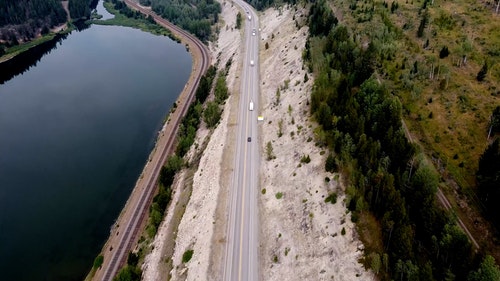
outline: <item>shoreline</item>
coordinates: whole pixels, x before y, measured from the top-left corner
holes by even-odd
[[[63,35],[67,33],[72,30],[67,28],[59,32],[52,32],[34,39],[21,45],[17,45],[10,48],[19,48],[9,53],[6,52],[3,56],[0,57],[0,64],[4,63],[14,58],[19,55],[39,46],[40,45],[49,41],[53,40],[59,35]]]
[[[175,139],[170,143],[175,143],[176,135],[176,122],[182,118],[183,108],[191,103],[192,97],[196,88],[197,81],[205,71],[209,63],[204,65],[204,56],[203,52],[194,40],[182,30],[176,26],[169,25],[166,20],[161,20],[156,23],[166,28],[175,36],[181,40],[180,44],[183,44],[188,50],[192,57],[192,70],[187,82],[176,101],[177,106],[176,110],[169,113],[167,119],[159,133],[156,143],[128,199],[112,227],[111,225],[110,235],[104,244],[100,253],[104,258],[103,264],[97,269],[91,268],[85,280],[102,280],[104,276],[105,272],[104,268],[109,265],[112,258],[113,250],[118,244],[121,237],[120,230],[126,226],[127,222],[131,219],[134,210],[140,199],[142,194],[145,190],[150,178],[153,177],[155,162],[158,166],[162,152],[161,148],[165,147],[171,138]],[[138,223],[140,231],[136,234],[140,234],[144,228],[147,217]],[[135,246],[140,238],[136,235],[131,241],[130,245]],[[137,9],[129,1],[125,1],[132,9]],[[206,51],[211,55],[207,47],[203,45]],[[156,193],[156,182],[153,194]],[[151,195],[148,201],[152,199]],[[123,262],[119,262],[121,266]],[[210,63],[210,56],[208,59]]]

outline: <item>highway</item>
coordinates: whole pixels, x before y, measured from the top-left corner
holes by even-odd
[[[129,0],[124,0],[128,6],[145,14],[150,15],[154,18],[157,23],[171,30],[174,35],[181,38],[184,44],[188,44],[193,56],[193,69],[187,85],[177,101],[178,107],[170,116],[170,121],[167,125],[163,136],[159,138],[154,153],[152,154],[150,163],[145,168],[143,172],[143,178],[139,180],[122,213],[116,223],[120,227],[112,232],[110,239],[103,250],[104,261],[100,270],[96,272],[93,280],[98,280],[111,281],[118,271],[120,267],[124,265],[128,254],[131,250],[136,240],[139,230],[145,219],[147,219],[148,209],[155,191],[160,170],[164,164],[168,155],[173,152],[174,148],[175,139],[180,121],[186,113],[193,98],[200,79],[210,64],[210,55],[207,47],[202,43],[193,35],[183,30],[157,15],[147,8],[140,6],[136,3]],[[111,250],[108,251],[106,246]]]
[[[236,147],[234,158],[234,170],[230,187],[229,218],[223,276],[224,281],[251,281],[260,279],[258,265],[259,255],[258,230],[259,226],[257,197],[259,192],[259,186],[258,163],[260,162],[257,117],[259,110],[259,26],[257,14],[249,4],[240,0],[234,0],[235,4],[241,7],[245,21],[243,25],[244,29],[243,63],[241,78],[240,95],[237,126]],[[249,110],[251,101],[253,105],[253,110]]]

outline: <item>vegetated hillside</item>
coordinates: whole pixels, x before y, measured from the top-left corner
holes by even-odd
[[[332,152],[325,164],[326,170],[332,171],[340,167],[348,179],[348,204],[365,245],[365,265],[371,267],[382,280],[498,280],[500,272],[491,257],[482,255],[487,251],[474,252],[471,243],[456,222],[454,216],[445,212],[436,201],[436,192],[442,178],[427,159],[435,160],[441,173],[455,175],[450,163],[445,163],[442,158],[452,148],[461,154],[454,161],[466,157],[468,165],[456,163],[458,174],[470,173],[458,180],[463,189],[474,185],[477,160],[488,143],[486,138],[489,117],[497,100],[498,82],[498,56],[495,50],[499,45],[484,43],[480,47],[465,48],[464,53],[457,53],[455,67],[452,52],[463,46],[461,39],[454,41],[444,35],[448,42],[438,38],[438,29],[429,29],[431,22],[435,23],[431,2],[410,4],[395,2],[391,4],[373,1],[351,1],[334,3],[317,1],[311,5],[309,18],[310,34],[304,56],[316,78],[310,102],[312,113],[321,126],[316,132],[318,144],[328,146]],[[424,150],[408,141],[402,122],[403,117],[411,121],[411,127],[424,145]],[[430,141],[426,136],[437,132],[447,135],[453,147],[443,145],[439,138]],[[398,26],[398,20],[412,22],[421,19],[422,24],[411,24],[404,29]],[[402,5],[407,5],[408,14],[398,13]],[[448,43],[437,51],[428,47]],[[480,70],[487,56],[487,71]],[[437,105],[433,112],[429,113],[429,105]],[[429,32],[428,39],[417,39]],[[337,17],[342,18],[337,25]]]
[[[217,1],[211,0],[191,0],[187,1],[171,0],[140,0],[140,4],[150,6],[159,15],[173,23],[189,31],[205,42],[210,39],[212,25],[218,22],[218,16],[221,11],[220,5]]]
[[[487,137],[490,117],[495,106],[500,103],[500,23],[492,5],[488,6],[485,1],[405,1],[340,1],[334,0],[331,5],[336,7],[343,16],[343,21],[350,27],[360,43],[373,42],[377,44],[377,70],[379,77],[387,82],[391,92],[400,99],[403,105],[403,115],[412,133],[424,147],[428,155],[432,156],[434,163],[445,175],[449,174],[458,184],[459,188],[466,190],[475,186],[475,174],[480,156],[488,144]],[[485,75],[478,80],[478,73],[486,63],[487,69]]]
[[[455,209],[477,238],[483,238],[484,248],[493,251],[498,260],[500,256],[490,231],[482,224],[477,224],[477,218],[484,210],[485,204],[477,197],[476,174],[480,157],[495,137],[495,131],[488,137],[492,121],[492,112],[500,103],[500,15],[496,14],[496,1],[433,1],[429,0],[415,1],[398,0],[392,1],[346,1],[332,0],[329,5],[355,35],[353,40],[366,48],[370,42],[374,50],[376,77],[385,84],[389,92],[401,102],[403,117],[412,135],[440,173],[440,187],[450,196],[457,193],[456,204],[462,208]]]
[[[31,40],[39,34],[45,34],[52,28],[65,22],[68,16],[63,8],[60,0],[19,0],[15,1],[9,0],[0,0],[0,42],[4,43],[8,46]]]

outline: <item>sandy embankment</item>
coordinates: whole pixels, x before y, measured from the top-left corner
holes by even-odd
[[[220,35],[216,44],[209,46],[215,61],[219,59],[219,68],[223,68],[228,60],[232,59],[232,64],[226,81],[231,95],[226,102],[222,118],[217,128],[213,131],[193,179],[192,194],[178,229],[175,241],[175,248],[172,260],[174,269],[171,273],[173,280],[203,280],[212,279],[217,281],[219,264],[224,247],[224,243],[217,242],[218,237],[225,237],[225,220],[217,218],[225,215],[225,201],[228,185],[232,160],[225,161],[226,166],[222,167],[223,151],[232,149],[233,144],[228,129],[235,124],[235,116],[231,109],[237,107],[239,84],[236,83],[241,62],[239,50],[241,42],[242,32],[234,28],[236,20],[237,8],[229,1],[221,2],[222,10],[220,18]],[[187,176],[184,170],[177,178],[174,188],[174,197],[167,211],[167,215],[159,229],[153,244],[153,250],[146,258],[143,268],[143,280],[165,280],[167,273],[164,269],[170,258],[165,255],[165,249],[171,241],[166,241],[165,237],[172,237],[170,231],[173,218],[173,208],[178,202],[180,190],[184,190],[184,182],[183,178]],[[207,141],[209,130],[202,126],[197,133],[195,144],[188,154],[188,158],[192,158],[195,153],[200,153],[201,143]],[[188,249],[194,249],[194,254],[186,268],[182,263],[182,255]],[[224,184],[220,181],[227,178]],[[219,255],[215,260],[214,255]]]
[[[343,189],[337,175],[324,172],[325,154],[321,155],[323,149],[315,146],[312,129],[315,125],[310,120],[307,102],[312,84],[311,74],[305,83],[301,56],[307,35],[307,26],[297,30],[293,14],[300,24],[305,20],[304,10],[294,11],[269,9],[260,16],[261,31],[257,34],[261,39],[260,53],[261,71],[261,114],[266,118],[261,124],[261,135],[259,140],[262,156],[260,183],[266,194],[259,194],[260,224],[260,266],[261,280],[374,280],[372,273],[364,270],[358,260],[361,256],[362,245],[356,237],[354,227],[344,205]],[[222,2],[223,10],[221,16],[223,21],[218,42],[211,49],[215,57],[220,57],[220,67],[235,53],[227,82],[232,95],[226,103],[222,121],[212,134],[193,179],[192,195],[178,229],[173,257],[172,280],[220,280],[225,246],[227,211],[227,198],[233,162],[235,125],[239,83],[238,79],[241,63],[240,47],[242,32],[233,29],[238,9],[229,2]],[[147,257],[144,266],[143,280],[164,280],[167,273],[163,270],[169,258],[163,255],[168,233],[168,226],[171,221],[171,211],[176,202],[174,198],[153,245],[154,249]],[[271,141],[276,159],[266,162],[266,144]],[[324,199],[332,192],[338,192],[337,204],[324,203]],[[182,255],[188,249],[194,250],[194,255],[188,263],[182,264]],[[198,133],[196,142],[201,145],[207,137],[207,130],[202,128]],[[280,102],[276,104],[276,90],[285,84],[286,79],[290,81],[287,89],[281,89]],[[309,155],[312,162],[299,164],[302,155]],[[283,120],[282,126],[283,136],[277,137],[279,120]],[[184,180],[178,180],[174,190],[182,190]],[[283,193],[281,199],[277,199],[277,192]],[[266,42],[270,45],[267,51],[264,46]],[[324,177],[330,177],[330,181],[326,182]],[[341,234],[343,228],[346,235]]]
[[[346,212],[344,190],[338,175],[325,172],[324,165],[327,154],[326,148],[315,147],[313,128],[317,125],[311,122],[308,103],[312,85],[311,73],[305,80],[306,71],[303,67],[302,52],[304,48],[308,29],[304,25],[307,10],[298,8],[298,11],[287,9],[277,10],[273,9],[267,10],[262,16],[261,47],[262,113],[265,119],[261,128],[261,138],[262,159],[266,159],[266,144],[270,141],[276,158],[261,164],[261,188],[266,190],[260,194],[261,256],[261,273],[264,280],[373,280],[373,274],[364,270],[358,260],[362,255],[362,244],[357,238],[354,225]],[[325,197],[334,192],[338,194],[337,204],[325,203]],[[301,163],[301,158],[307,155],[311,158],[311,163]],[[282,136],[278,137],[279,125],[282,121]],[[280,97],[278,103],[276,92],[280,87]],[[265,43],[269,44],[269,49],[265,51]]]

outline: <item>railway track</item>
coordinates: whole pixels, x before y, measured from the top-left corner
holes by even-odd
[[[183,38],[185,43],[189,46],[194,58],[198,57],[202,58],[198,67],[195,60],[193,60],[194,68],[192,74],[194,74],[194,83],[186,85],[188,93],[184,98],[180,96],[178,104],[180,108],[180,114],[172,114],[171,119],[171,131],[166,131],[167,140],[164,145],[158,146],[156,152],[160,154],[158,161],[152,162],[153,166],[153,171],[147,175],[146,184],[143,186],[140,198],[133,208],[131,219],[126,222],[125,230],[122,234],[115,251],[112,254],[111,259],[103,264],[102,272],[105,272],[101,279],[102,281],[111,281],[121,267],[125,264],[128,252],[131,250],[136,239],[143,221],[147,219],[148,207],[151,203],[154,194],[156,190],[156,185],[161,168],[165,162],[168,155],[172,153],[174,149],[175,140],[180,122],[185,115],[194,98],[197,87],[201,77],[206,71],[210,63],[210,55],[207,47],[193,35],[185,31],[157,15],[149,9],[141,6],[136,3],[129,0],[124,1],[130,7],[144,14],[152,16],[157,23],[169,29],[176,35]],[[139,185],[135,188],[142,188]]]

